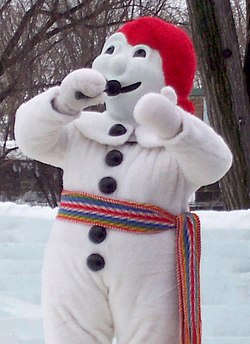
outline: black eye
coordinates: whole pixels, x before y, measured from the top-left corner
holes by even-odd
[[[145,50],[140,48],[141,49],[136,50],[134,53],[133,57],[140,57],[145,58],[146,56],[146,51]]]
[[[106,49],[105,54],[110,54],[110,55],[114,52],[115,48],[114,46],[111,46]]]

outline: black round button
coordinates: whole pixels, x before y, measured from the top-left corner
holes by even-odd
[[[88,268],[92,271],[99,271],[103,269],[105,265],[105,263],[104,259],[101,255],[97,254],[92,254],[87,257],[87,264]]]
[[[109,135],[112,136],[119,136],[124,135],[127,131],[127,130],[123,125],[119,124],[116,124],[112,126],[109,131]]]
[[[108,96],[115,96],[119,94],[120,94],[121,88],[122,88],[120,82],[116,80],[109,80],[108,82],[107,80],[106,88],[105,90]]]
[[[113,151],[108,152],[106,156],[105,161],[107,165],[112,167],[120,165],[123,159],[123,156],[121,152],[117,150],[111,150]]]
[[[104,241],[107,235],[106,229],[105,228],[101,226],[95,225],[90,230],[88,235],[90,240],[94,243],[98,244]]]
[[[109,194],[113,193],[116,189],[117,188],[117,184],[114,178],[110,177],[105,177],[101,179],[99,183],[99,188],[101,192],[105,194]]]

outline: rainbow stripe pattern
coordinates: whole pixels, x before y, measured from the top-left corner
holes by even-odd
[[[177,243],[176,247],[177,259],[177,275],[179,298],[180,335],[181,340],[181,344],[201,344],[202,340],[201,335],[201,311],[200,288],[200,269],[201,249],[200,226],[200,222],[198,216],[192,213],[185,213],[176,217]]]
[[[62,194],[60,206],[57,217],[59,219],[86,224],[103,226],[112,230],[116,230],[144,234],[155,234],[167,230],[176,230],[177,234],[176,246],[177,264],[177,275],[179,298],[180,340],[180,344],[201,344],[201,318],[200,295],[200,259],[201,255],[200,222],[198,216],[192,213],[186,213],[176,216],[159,207],[153,205],[113,199],[80,192],[74,192],[64,190]]]

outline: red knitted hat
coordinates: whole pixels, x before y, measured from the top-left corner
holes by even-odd
[[[187,34],[179,28],[161,19],[153,17],[141,17],[123,25],[118,31],[125,35],[130,45],[144,44],[158,51],[162,59],[164,76],[166,85],[174,88],[178,97],[178,105],[187,111],[193,113],[194,111],[194,106],[188,97],[192,89],[196,66],[196,58],[192,42]]]

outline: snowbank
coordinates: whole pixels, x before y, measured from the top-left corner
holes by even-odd
[[[202,225],[202,262],[201,277],[202,299],[203,335],[203,344],[250,344],[250,210],[228,212],[201,211],[197,212],[200,217]],[[43,344],[43,339],[40,301],[41,269],[44,250],[57,210],[44,207],[31,207],[27,205],[17,205],[9,202],[0,204],[0,344]]]

